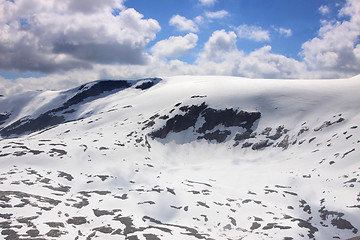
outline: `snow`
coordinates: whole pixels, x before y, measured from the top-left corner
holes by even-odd
[[[77,105],[74,112],[68,119],[78,118],[46,130],[8,139],[4,137],[0,141],[0,194],[9,191],[25,193],[35,196],[25,198],[15,194],[7,194],[9,201],[0,196],[1,214],[12,214],[8,221],[0,214],[0,221],[20,224],[18,218],[36,216],[30,225],[23,224],[21,229],[10,228],[25,238],[29,229],[38,229],[40,237],[51,238],[49,232],[54,229],[61,231],[56,239],[85,238],[116,239],[120,236],[129,239],[135,235],[140,239],[151,239],[149,234],[158,239],[283,239],[288,236],[297,239],[346,239],[360,235],[359,201],[360,167],[359,163],[360,125],[360,95],[360,76],[348,79],[330,80],[285,80],[251,79],[222,76],[178,76],[163,79],[149,89],[143,90],[137,89],[143,82],[136,83],[132,87],[93,98]],[[230,130],[233,134],[221,143],[196,138],[193,131],[204,123],[204,118],[200,117],[195,126],[177,133],[171,131],[165,139],[151,138],[148,134],[164,125],[168,119],[154,118],[154,125],[145,128],[147,121],[154,115],[173,117],[185,113],[179,110],[182,106],[200,105],[204,102],[213,109],[231,109],[262,113],[261,117],[252,128],[257,137],[241,141],[235,146],[234,134],[245,130],[240,127],[226,127],[219,125],[212,130]],[[42,113],[63,105],[65,92],[31,92],[25,94],[0,99],[0,112],[10,112],[14,114],[0,127],[4,127],[19,119],[26,116],[35,118]],[[289,131],[273,142],[274,145],[256,150],[241,147],[244,142],[257,143],[274,135],[278,126],[282,126]],[[290,143],[287,149],[275,146],[288,134]],[[76,224],[68,220],[76,217],[85,217],[86,223]],[[94,216],[94,209],[109,211],[104,216]],[[52,228],[47,222],[62,222],[64,227]],[[57,205],[41,200],[39,196],[59,201]],[[339,219],[351,224],[339,226],[333,224]],[[31,203],[14,207],[27,198]],[[60,172],[70,174],[73,180],[66,179]],[[268,135],[261,133],[268,127],[272,128]],[[111,229],[99,231],[98,227],[110,227]],[[28,150],[39,150],[37,155]],[[121,230],[119,235],[115,234],[117,228]],[[309,129],[301,134],[300,129]]]

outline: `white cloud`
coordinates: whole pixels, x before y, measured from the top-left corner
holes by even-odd
[[[50,0],[18,0],[13,2],[7,1],[1,2],[0,14],[0,34],[0,69],[8,70],[50,72],[61,70],[70,70],[76,68],[85,68],[90,69],[94,63],[110,64],[114,63],[125,64],[144,64],[147,60],[145,49],[146,44],[155,37],[160,28],[158,21],[151,19],[143,19],[143,15],[132,9],[123,9],[122,0],[91,1],[91,5],[87,0],[76,1],[66,0],[62,1]],[[121,9],[118,16],[111,15],[113,8]],[[86,3],[92,6],[85,7]]]
[[[198,37],[195,33],[190,33],[186,35],[182,37],[183,36],[172,36],[168,39],[157,42],[151,49],[151,51],[155,56],[162,57],[168,57],[173,58],[181,56],[186,53],[195,48],[195,47],[197,43]]]
[[[236,45],[236,34],[233,32],[226,32],[224,29],[219,31],[215,31],[206,43],[202,53],[199,56],[197,60],[196,71],[197,74],[215,75],[227,75],[240,76],[254,78],[291,78],[308,77],[307,67],[305,63],[277,54],[271,53],[271,46],[265,46],[250,53],[246,54],[238,49]]]
[[[319,31],[318,36],[306,42],[302,46],[302,51],[301,53],[305,61],[309,66],[313,70],[333,73],[335,77],[340,75],[345,76],[353,75],[359,73],[360,65],[360,59],[358,53],[357,45],[360,34],[360,2],[356,0],[348,0],[344,8],[341,9],[340,14],[350,17],[350,20],[341,22],[337,21],[322,21],[322,25]]]
[[[265,30],[258,26],[247,25],[245,24],[243,25],[241,25],[235,28],[237,32],[238,37],[242,39],[246,39],[253,40],[257,42],[264,41],[269,41],[270,39],[270,35],[269,31]]]
[[[209,19],[221,19],[227,16],[229,16],[229,13],[225,10],[221,10],[219,11],[211,12],[207,11],[205,12],[205,16]]]
[[[87,14],[96,12],[101,11],[105,8],[112,9],[110,8],[115,8],[124,9],[123,2],[125,0],[104,0],[100,1],[96,0],[65,0],[65,2],[68,2],[68,8],[76,12],[81,12]]]
[[[210,6],[214,5],[217,0],[199,0],[200,4],[206,6]]]
[[[196,26],[195,22],[182,16],[178,15],[174,15],[170,20],[169,22],[170,26],[175,26],[178,31],[191,32],[196,32],[199,30],[197,24]]]
[[[288,37],[292,36],[292,31],[291,29],[281,28],[277,28],[276,30],[282,35],[286,37]]]
[[[204,23],[204,17],[202,16],[198,16],[194,18],[195,23],[200,24]]]
[[[236,35],[233,31],[227,32],[224,30],[219,30],[214,32],[207,42],[205,43],[204,50],[201,56],[202,58],[210,60],[214,60],[222,58],[223,56],[229,52],[237,50],[236,43]]]
[[[307,72],[306,65],[303,63],[291,58],[288,58],[282,55],[271,53],[271,46],[265,46],[252,52],[241,60],[238,66],[238,74],[243,74],[248,77],[274,78],[298,78],[304,76],[303,74]]]
[[[318,10],[319,10],[319,11],[322,15],[326,15],[329,14],[330,10],[330,8],[329,7],[325,5],[321,5]]]

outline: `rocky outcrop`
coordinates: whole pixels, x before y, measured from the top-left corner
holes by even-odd
[[[224,142],[229,135],[231,135],[231,131],[216,129],[221,126],[226,128],[233,127],[238,127],[247,131],[250,135],[252,131],[251,129],[259,118],[260,120],[261,112],[252,112],[240,111],[232,109],[217,109],[211,108],[204,102],[200,105],[183,106],[178,109],[185,114],[180,113],[167,120],[164,126],[148,134],[153,138],[165,139],[170,132],[177,133],[184,131],[190,128],[194,128],[194,132],[198,139],[215,140],[219,143]],[[201,126],[197,126],[202,120],[203,118],[204,122]]]

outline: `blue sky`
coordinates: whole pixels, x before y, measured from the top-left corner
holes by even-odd
[[[132,7],[138,10],[146,17],[157,19],[163,28],[158,34],[157,40],[161,40],[173,35],[181,34],[176,28],[169,26],[168,23],[172,16],[178,14],[192,20],[198,16],[202,16],[207,12],[214,12],[224,10],[230,14],[223,18],[201,26],[199,32],[199,44],[206,42],[211,34],[216,29],[221,29],[232,30],[232,26],[236,26],[245,24],[257,26],[270,31],[272,35],[272,44],[274,51],[289,56],[297,57],[301,47],[302,43],[314,37],[320,27],[320,21],[323,17],[318,9],[323,5],[334,5],[333,1],[319,0],[310,1],[296,0],[277,0],[273,1],[265,0],[235,0],[217,1],[212,5],[208,6],[204,6],[193,0],[184,0],[180,1],[172,0],[160,0],[156,1],[140,0],[129,0],[125,2],[128,7]],[[259,42],[243,39],[238,41],[238,46],[242,48],[244,51],[249,52],[264,45],[264,41]],[[292,36],[286,39],[276,32],[272,27],[282,27],[292,30]],[[337,12],[335,7],[327,18],[332,16]],[[344,4],[344,1],[338,1],[339,4]]]
[[[60,2],[55,0],[3,0],[0,4],[0,94],[4,94],[39,89],[60,89],[72,87],[85,82],[103,78],[116,79],[134,79],[143,77],[181,75],[229,75],[253,78],[341,78],[350,77],[360,73],[360,1],[356,0],[205,0],[64,0]]]

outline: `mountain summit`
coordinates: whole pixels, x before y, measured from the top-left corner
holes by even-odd
[[[360,144],[360,77],[335,80],[285,80],[253,79],[219,76],[178,76],[166,78],[151,78],[134,81],[120,80],[106,80],[91,82],[70,90],[31,92],[0,98],[0,208],[1,236],[6,239],[144,239],[148,240],[167,239],[348,239],[359,236],[360,180],[359,148]]]

